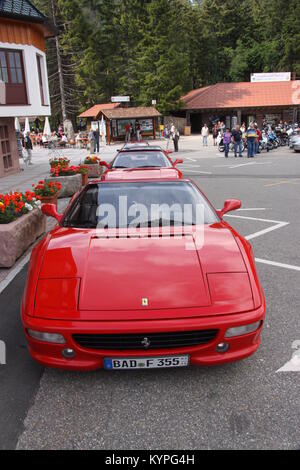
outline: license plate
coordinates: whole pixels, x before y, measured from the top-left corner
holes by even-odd
[[[108,370],[135,369],[145,369],[181,367],[187,367],[189,364],[189,358],[188,354],[183,356],[172,356],[158,357],[136,358],[108,358],[104,359],[104,368]]]

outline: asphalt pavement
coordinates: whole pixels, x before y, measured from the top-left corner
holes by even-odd
[[[26,274],[26,266],[0,295],[0,339],[7,344],[7,365],[0,365],[0,449],[103,449],[107,450],[140,449],[300,449],[300,372],[277,372],[292,358],[294,341],[300,340],[300,258],[299,241],[300,229],[299,206],[300,174],[300,154],[295,154],[286,148],[263,154],[252,160],[232,156],[227,160],[214,148],[202,149],[200,143],[187,141],[178,156],[184,158],[183,173],[194,180],[218,209],[230,197],[242,199],[242,210],[233,213],[226,220],[251,241],[257,261],[257,267],[267,302],[267,316],[260,349],[255,355],[243,361],[218,367],[141,371],[77,373],[44,369],[32,362],[27,353],[19,317],[19,305]]]

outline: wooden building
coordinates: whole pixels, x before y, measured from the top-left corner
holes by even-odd
[[[275,123],[281,120],[289,122],[297,122],[300,118],[300,81],[275,82],[267,82],[255,83],[251,82],[231,83],[221,83],[194,90],[181,98],[184,103],[183,109],[179,114],[186,117],[187,123],[192,128],[192,132],[196,133],[201,131],[201,127],[206,123],[211,126],[212,122],[219,120],[224,122],[226,126],[231,127],[236,123],[248,123],[255,120],[260,126],[265,118],[270,123]]]
[[[80,115],[79,118],[85,118],[88,122],[88,128],[90,128],[92,122],[101,122],[102,116],[105,121],[106,129],[106,137],[108,142],[121,141],[125,139],[125,126],[128,124],[132,124],[134,130],[137,122],[140,124],[142,137],[155,139],[161,115],[154,107],[122,107],[120,103],[109,103],[107,104],[100,104],[94,106]]]
[[[38,11],[29,0],[0,0],[0,6],[0,177],[6,176],[19,171],[19,157],[17,147],[16,134],[14,125],[15,117],[21,118],[37,116],[51,116],[45,49],[45,39],[54,35],[44,15]]]

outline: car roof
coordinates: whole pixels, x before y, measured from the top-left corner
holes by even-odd
[[[126,153],[145,152],[160,152],[164,153],[164,150],[160,147],[152,147],[148,146],[150,147],[135,147],[126,149],[122,149],[119,151],[117,155],[124,153],[124,154]]]
[[[180,171],[175,168],[149,168],[145,169],[133,168],[126,169],[115,169],[109,170],[103,174],[100,181],[126,181],[149,180],[165,180],[176,181],[182,179],[182,175]]]

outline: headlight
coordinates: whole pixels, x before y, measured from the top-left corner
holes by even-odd
[[[27,331],[28,335],[34,339],[44,342],[59,344],[65,344],[66,342],[65,338],[62,335],[36,331],[29,329],[27,329]]]
[[[261,323],[261,321],[255,323],[238,327],[235,327],[228,329],[225,335],[226,338],[234,337],[243,335],[248,334],[254,332],[260,327]]]

